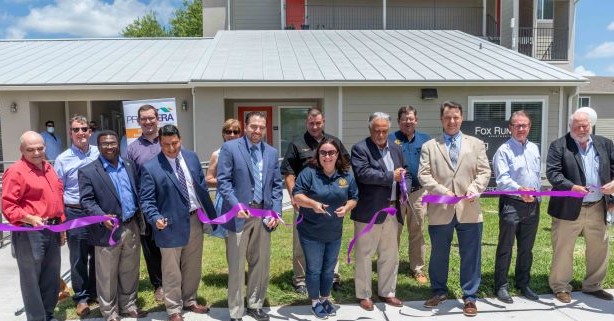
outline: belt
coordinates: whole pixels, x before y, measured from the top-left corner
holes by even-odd
[[[263,202],[257,203],[256,203],[253,201],[248,204],[249,206],[249,207],[257,209],[262,209],[263,207]]]
[[[79,209],[83,208],[79,205],[81,204],[64,204],[66,208],[67,207],[75,209]]]
[[[601,202],[602,201],[601,199],[596,201],[590,202],[584,202],[582,203],[582,207],[591,207]]]
[[[190,216],[195,214],[197,211],[198,210],[193,210],[195,211],[190,211],[189,214]]]

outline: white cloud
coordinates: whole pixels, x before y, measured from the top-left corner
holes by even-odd
[[[589,70],[587,70],[583,65],[579,66],[574,69],[574,73],[578,74],[582,76],[594,76],[596,75],[593,71]]]
[[[45,6],[32,8],[27,16],[16,19],[14,24],[6,30],[6,38],[25,38],[31,31],[40,34],[66,34],[76,37],[119,37],[122,29],[138,17],[142,16],[151,10],[155,11],[160,21],[164,24],[175,9],[173,0],[154,0],[147,4],[134,0],[116,0],[111,3],[106,3],[102,0],[58,0]]]
[[[614,42],[604,42],[593,49],[585,56],[588,58],[603,58],[614,57]]]
[[[608,25],[607,29],[611,31],[614,31],[614,22],[612,22]]]

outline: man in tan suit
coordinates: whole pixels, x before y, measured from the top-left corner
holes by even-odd
[[[463,311],[466,316],[477,316],[476,295],[481,279],[481,256],[482,216],[477,196],[486,189],[491,173],[483,142],[477,138],[465,135],[460,130],[463,119],[461,104],[446,100],[440,107],[440,117],[443,128],[443,134],[425,143],[422,148],[418,177],[422,186],[427,190],[429,194],[468,197],[453,205],[428,203],[429,231],[432,247],[429,268],[433,296],[423,304],[430,309],[447,299],[447,283],[450,248],[454,230],[457,232],[461,260],[460,273],[460,281],[463,292],[464,306]]]

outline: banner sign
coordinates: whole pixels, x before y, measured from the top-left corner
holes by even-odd
[[[127,145],[128,145],[135,140],[141,135],[141,128],[138,122],[138,109],[143,105],[149,104],[155,107],[158,111],[158,127],[160,127],[168,124],[177,125],[176,102],[175,98],[163,98],[161,99],[138,100],[134,101],[123,101],[123,111],[126,131]]]

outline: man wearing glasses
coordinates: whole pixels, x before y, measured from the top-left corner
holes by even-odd
[[[64,185],[64,200],[66,219],[70,220],[81,217],[88,216],[81,207],[79,200],[78,170],[98,158],[99,154],[98,148],[89,144],[90,133],[87,118],[76,114],[69,120],[69,124],[72,146],[57,157],[54,164],[54,169]],[[97,296],[96,288],[95,259],[94,246],[89,244],[87,228],[78,228],[67,231],[68,245],[70,254],[71,280],[74,292],[73,299],[76,305],[76,312],[80,318],[90,313],[89,303],[95,301]]]
[[[307,112],[307,116],[305,121],[306,131],[302,136],[296,136],[288,146],[281,168],[281,172],[284,178],[289,195],[293,195],[292,193],[295,183],[296,178],[307,165],[309,160],[314,156],[314,152],[319,142],[325,139],[333,139],[339,144],[341,153],[349,159],[350,155],[337,137],[324,133],[325,118],[320,109],[316,107],[312,107]],[[305,259],[298,236],[297,229],[293,230],[293,275],[292,282],[296,292],[302,294],[308,293],[305,286]],[[338,262],[335,268],[335,275],[333,281],[333,290],[338,292],[341,288],[340,277],[338,273]],[[291,199],[295,214],[294,221],[298,213],[298,208],[292,197]]]
[[[135,163],[137,171],[137,175],[140,175],[140,169],[143,164],[157,156],[161,151],[158,135],[158,111],[154,106],[146,104],[140,107],[137,112],[138,116],[137,120],[142,130],[142,135],[128,146],[126,153],[128,159]],[[154,298],[157,303],[164,303],[164,293],[162,285],[161,254],[160,249],[155,243],[150,225],[146,224],[144,233],[141,237],[141,244],[150,282],[154,290]]]

